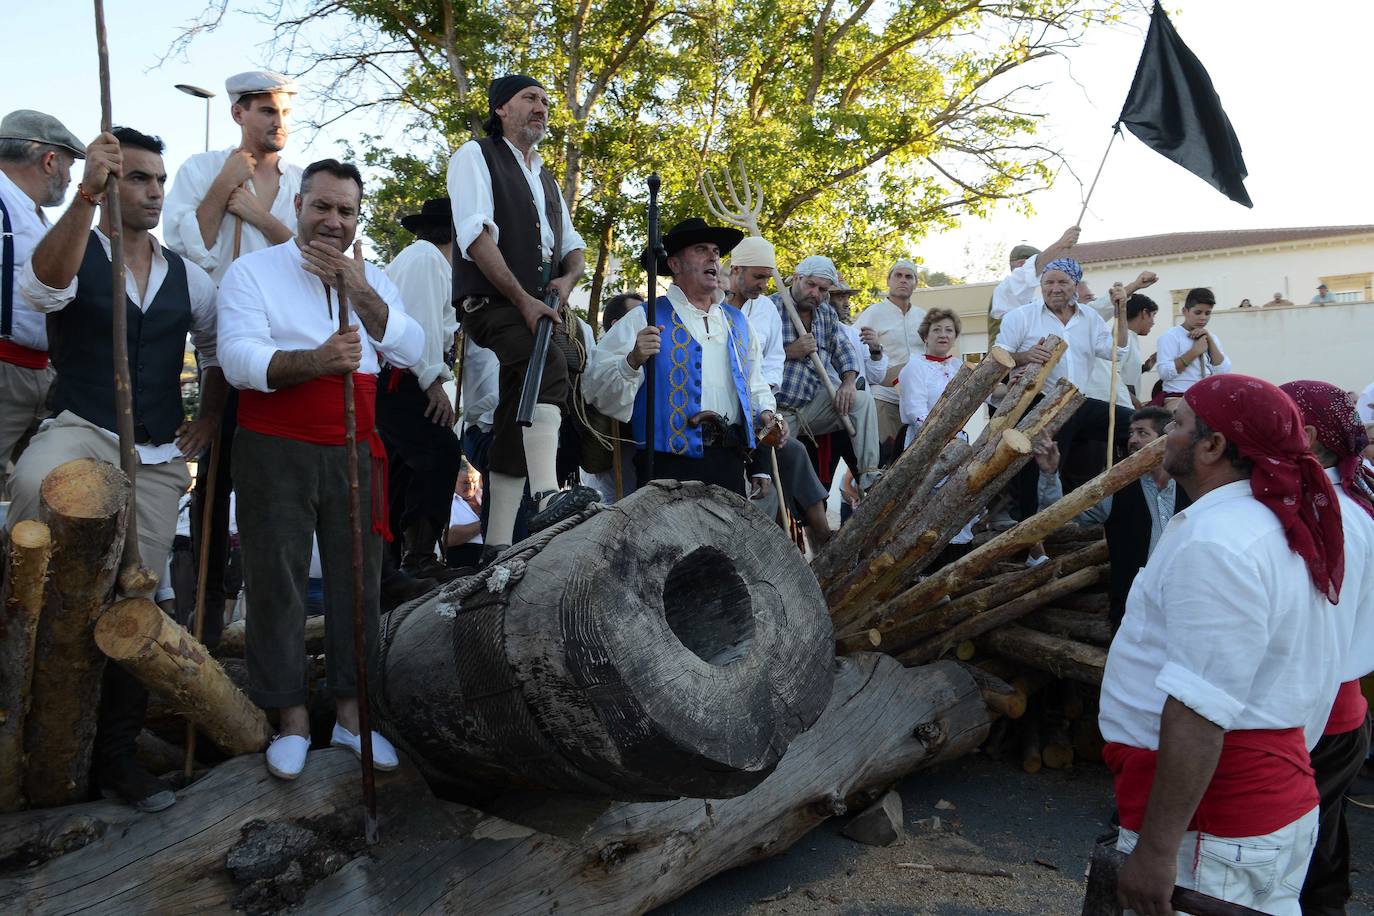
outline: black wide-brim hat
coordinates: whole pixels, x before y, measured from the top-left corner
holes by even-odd
[[[399,223],[407,230],[415,234],[423,228],[430,226],[452,225],[452,210],[450,198],[444,197],[425,201],[419,214],[413,214],[402,217]]]
[[[731,251],[744,237],[744,232],[734,228],[709,226],[702,218],[692,217],[680,222],[670,229],[668,233],[662,237],[662,251],[658,260],[657,273],[662,276],[672,276],[667,263],[667,257],[689,246],[703,242],[716,244],[722,256]],[[647,247],[641,253],[640,264],[647,271],[649,267],[649,251]]]

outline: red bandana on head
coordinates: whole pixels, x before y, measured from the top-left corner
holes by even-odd
[[[1344,571],[1343,530],[1335,490],[1308,446],[1302,417],[1292,399],[1272,384],[1241,374],[1214,375],[1191,386],[1183,397],[1199,418],[1237,447],[1241,456],[1254,462],[1250,482],[1253,495],[1281,520],[1290,548],[1304,559],[1315,586],[1334,604],[1338,599]]]
[[[1374,517],[1374,474],[1363,466],[1361,454],[1369,444],[1368,436],[1347,393],[1334,385],[1319,381],[1301,380],[1283,384],[1280,388],[1291,397],[1300,409],[1304,423],[1316,428],[1319,443],[1338,457],[1337,468],[1341,485],[1347,494],[1370,515]]]

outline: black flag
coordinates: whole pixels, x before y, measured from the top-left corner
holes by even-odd
[[[1243,182],[1248,173],[1242,157],[1240,144],[1205,68],[1180,37],[1161,6],[1156,0],[1144,49],[1119,120],[1146,145],[1200,177],[1237,203],[1253,207]]]

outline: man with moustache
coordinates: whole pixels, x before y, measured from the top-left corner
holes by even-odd
[[[563,409],[569,400],[570,372],[567,354],[575,349],[569,336],[577,327],[562,320],[573,288],[584,272],[584,242],[573,226],[561,193],[535,148],[546,135],[550,100],[542,84],[527,75],[507,75],[494,80],[488,88],[489,116],[483,126],[488,136],[463,144],[449,162],[447,181],[453,212],[456,252],[453,262],[453,297],[465,333],[473,343],[492,351],[500,362],[499,396],[488,457],[491,507],[486,536],[489,556],[511,543],[527,482],[533,506],[528,528],[533,533],[572,515],[598,498],[595,490],[581,485],[560,491],[556,460]],[[539,321],[546,317],[555,323],[554,339],[548,351],[531,425],[522,429],[515,419]],[[560,309],[550,309],[544,302],[548,291],[556,291]]]
[[[304,629],[306,588],[313,538],[317,539],[324,583],[327,683],[336,700],[337,717],[331,742],[361,755],[354,651],[377,652],[382,537],[390,539],[385,502],[386,456],[375,428],[376,385],[381,361],[405,370],[421,360],[425,343],[422,328],[406,314],[397,289],[382,270],[366,262],[355,238],[364,185],[356,166],[327,158],[305,168],[296,202],[298,236],[282,244],[243,256],[230,267],[220,287],[220,352],[227,380],[240,390],[239,427],[233,445],[238,475],[237,518],[242,539],[244,580],[249,608],[246,637],[249,697],[260,706],[280,710],[279,732],[266,751],[267,770],[280,779],[294,779],[302,771],[309,746]],[[354,646],[348,457],[345,445],[343,379],[351,371],[354,381],[359,502],[370,517],[363,519],[363,594],[365,647]],[[380,770],[397,766],[395,748],[373,731],[373,765]],[[340,331],[340,273],[351,313],[347,330]]]
[[[289,241],[296,227],[294,202],[300,187],[301,168],[284,160],[281,154],[289,138],[291,113],[298,87],[287,77],[270,71],[250,71],[230,76],[225,82],[231,117],[241,132],[237,146],[192,155],[178,170],[167,197],[166,245],[208,271],[218,284],[236,257]],[[212,405],[222,417],[219,458],[214,474],[213,492],[209,492],[210,461],[198,461],[198,479],[192,505],[191,524],[193,556],[201,556],[202,517],[207,500],[212,512],[206,579],[204,639],[209,647],[217,644],[223,624],[223,608],[238,595],[225,585],[229,543],[229,501],[233,483],[232,444],[237,425],[238,392],[209,377],[220,369],[202,367],[202,400],[211,391],[228,391],[223,405]]]
[[[51,396],[54,417],[44,422],[16,466],[7,525],[38,517],[41,481],[57,466],[80,457],[120,464],[113,372],[110,212],[101,199],[109,173],[118,174],[127,301],[129,362],[135,448],[140,465],[136,478],[138,545],[141,557],[156,569],[170,553],[177,525],[178,501],[190,482],[184,460],[206,447],[220,418],[206,412],[215,397],[202,399],[200,420],[184,422],[180,378],[188,331],[205,367],[217,366],[215,284],[202,269],[158,244],[150,232],[160,221],[166,177],[161,141],[126,127],[100,135],[86,150],[85,170],[72,204],[35,249],[19,275],[19,291],[32,309],[48,316],[52,360],[57,374]],[[143,811],[158,811],[176,802],[172,791],[137,765],[135,745],[147,706],[147,692],[122,666],[105,666],[94,753],[95,776],[101,787]],[[93,230],[90,225],[98,205],[101,217]]]
[[[0,500],[5,498],[9,462],[18,443],[48,415],[47,396],[54,375],[49,363],[45,317],[27,306],[16,291],[19,270],[50,226],[41,208],[59,206],[64,198],[74,160],[85,158],[84,145],[54,117],[34,110],[17,110],[0,119]]]

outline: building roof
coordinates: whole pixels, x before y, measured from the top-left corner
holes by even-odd
[[[1134,260],[1242,247],[1278,244],[1351,235],[1374,233],[1374,225],[1311,227],[1185,232],[1076,244],[1070,255],[1083,264]]]

